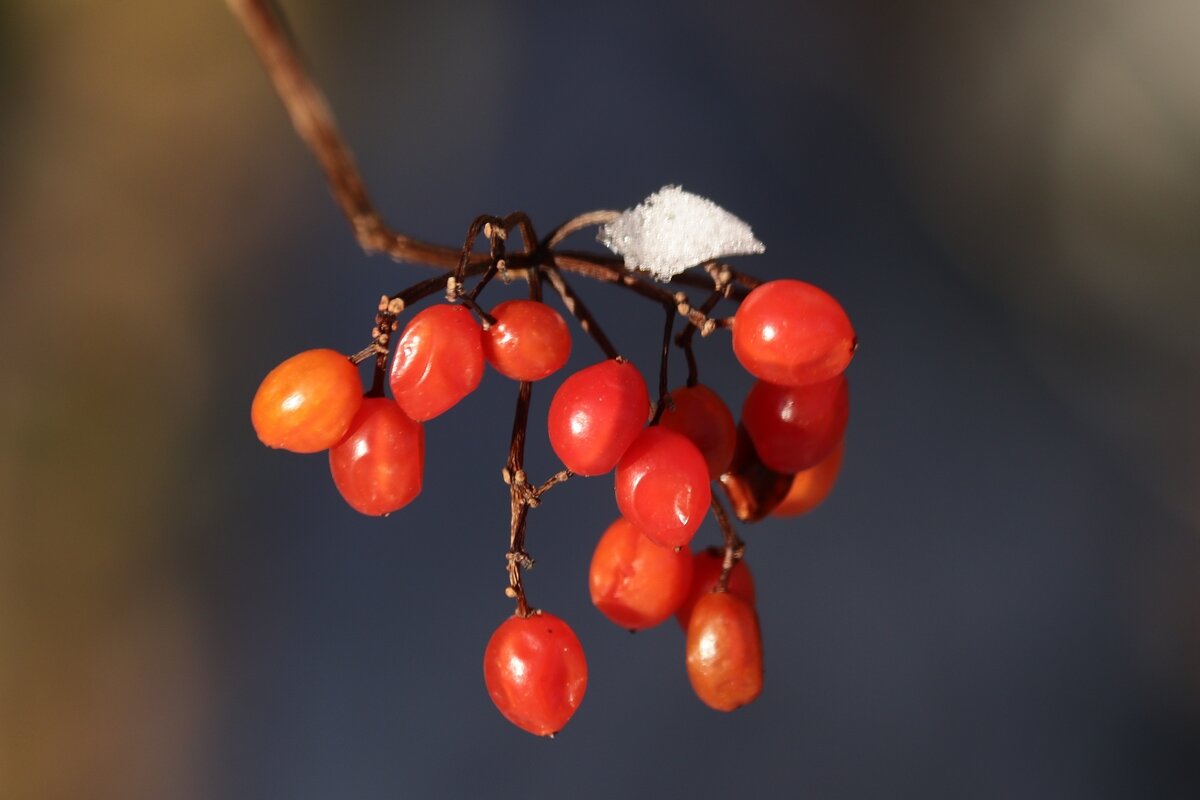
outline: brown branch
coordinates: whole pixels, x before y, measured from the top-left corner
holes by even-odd
[[[585,213],[565,222],[551,232],[541,247],[546,250],[551,250],[569,236],[577,231],[611,222],[617,218],[621,212],[610,210],[598,210]]]
[[[713,281],[713,290],[698,310],[706,315],[724,298],[729,297],[733,287],[731,270],[726,265],[712,262],[704,266]],[[694,326],[687,326],[676,338],[676,345],[684,350],[688,371],[686,386],[693,387],[698,384],[698,368],[693,348],[694,335],[698,329]]]
[[[604,353],[607,358],[614,359],[619,357],[619,353],[599,326],[594,317],[577,295],[569,286],[561,274],[555,268],[547,268],[545,272],[545,276],[557,293],[567,311],[576,319],[583,330],[590,335]]]
[[[724,541],[724,547],[721,573],[717,584],[716,591],[727,592],[729,577],[733,568],[739,560],[743,558],[745,545],[738,536],[723,506],[714,493],[711,503],[712,510],[722,532]]]
[[[653,426],[658,424],[663,414],[671,402],[669,398],[669,356],[675,316],[675,308],[670,304],[664,304],[665,316],[665,322],[661,348],[658,390],[659,394],[653,416],[649,424]]]
[[[335,198],[351,225],[359,244],[365,251],[386,253],[396,260],[429,264],[449,269],[457,265],[458,253],[450,248],[418,240],[393,231],[385,223],[370,201],[364,183],[349,149],[340,135],[328,103],[307,72],[281,18],[267,0],[227,0],[227,4],[241,23],[258,54],[298,134],[320,163]]]
[[[527,617],[532,613],[527,601],[521,575],[521,568],[531,568],[534,562],[525,550],[528,510],[537,503],[531,501],[531,495],[523,465],[532,383],[528,381],[520,381],[509,454],[504,472],[505,478],[510,486],[511,515],[509,548],[506,555],[509,580],[508,595],[517,601],[516,616]],[[530,299],[536,301],[542,300],[540,276],[537,270],[531,270],[528,275]]]
[[[359,244],[366,253],[383,252],[398,261],[406,261],[449,270],[457,269],[464,256],[461,250],[417,239],[391,230],[373,204],[351,152],[340,133],[328,103],[307,70],[281,16],[269,0],[226,0],[256,51],[296,131],[321,166],[335,199],[349,222]],[[537,242],[527,216],[519,212],[504,219],[505,230],[515,226],[521,230],[526,252],[513,258],[508,267],[550,266],[613,283],[626,282],[628,272],[620,260],[589,253],[555,253],[552,248],[572,232],[611,220],[618,212],[596,211],[580,215],[557,228],[543,244]],[[675,277],[672,282],[684,286],[704,286],[700,276],[686,274]],[[488,264],[488,258],[481,254],[467,255],[467,268]],[[758,285],[754,279],[735,273],[736,280],[744,287]]]

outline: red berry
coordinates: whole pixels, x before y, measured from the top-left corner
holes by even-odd
[[[489,312],[497,320],[483,335],[484,358],[501,374],[518,381],[537,381],[550,375],[566,364],[571,351],[571,339],[568,327],[559,313],[542,302],[530,300],[511,300],[499,304]]]
[[[710,507],[711,499],[708,470],[703,456],[693,443],[683,435],[658,427],[644,429],[625,452],[617,466],[615,484],[617,502],[623,516],[651,541],[664,547],[684,546],[691,540]]]
[[[476,388],[482,379],[483,363],[482,329],[465,307],[440,304],[426,309],[415,315],[405,328],[397,346],[390,374],[390,386],[396,401],[409,417],[417,421],[429,420],[451,408]]]
[[[728,469],[733,456],[737,437],[736,424],[730,410],[713,390],[702,384],[691,387],[682,387],[675,390],[670,395],[673,407],[667,407],[660,419],[660,426],[684,435],[693,442],[705,457],[710,479],[716,479]]]
[[[312,349],[291,357],[273,369],[262,381],[252,402],[251,416],[253,426],[260,440],[269,447],[280,448],[300,453],[318,452],[334,445],[344,436],[362,401],[362,388],[357,368],[342,354],[328,349]]]
[[[686,598],[692,584],[693,563],[690,550],[665,548],[651,542],[623,517],[611,525],[602,536],[594,552],[589,571],[589,582],[592,601],[605,616],[619,626],[633,630],[644,629],[657,625],[669,618]]]
[[[579,475],[592,476],[607,473],[613,468],[646,423],[649,407],[649,399],[645,383],[637,368],[627,361],[611,359],[583,369],[568,377],[554,394],[548,413],[548,433],[552,448],[566,468]]]
[[[747,396],[742,411],[743,423],[763,464],[775,471],[783,473],[796,473],[814,466],[828,456],[841,440],[849,417],[849,400],[848,385],[844,376],[838,376],[826,381],[804,386],[790,387],[757,381]]]
[[[695,605],[688,627],[686,647],[688,676],[695,692],[704,703],[718,711],[731,711],[753,701],[762,692],[763,666],[761,636],[756,612],[752,606],[740,597],[727,592],[714,592],[703,596]]]
[[[735,313],[733,329],[733,348],[736,356],[746,370],[759,379],[782,385],[804,385],[826,380],[842,373],[850,362],[856,346],[855,333],[845,312],[834,298],[819,288],[797,280],[776,280],[759,286],[749,293]]]
[[[676,619],[686,633],[695,604],[701,597],[712,592],[718,583],[723,563],[723,549],[709,548],[696,553],[693,560],[692,582],[687,598],[676,612]],[[744,560],[738,560],[732,568],[727,586],[728,592],[743,599],[753,607],[755,601],[755,584],[749,568]]]
[[[510,722],[535,735],[551,735],[561,730],[577,709],[584,696],[587,683],[587,665],[581,644],[569,626],[557,616],[542,612],[526,617],[513,616],[501,624],[489,640],[484,657],[485,684],[496,707]]]
[[[842,464],[844,449],[844,442],[837,445],[831,454],[815,465],[795,475],[788,494],[771,514],[780,517],[793,517],[807,513],[819,505],[830,493],[835,483]]]
[[[423,475],[424,437],[422,424],[412,420],[393,402],[385,398],[365,398],[359,411],[352,422],[347,436],[329,451],[331,473],[336,486],[349,505],[363,514],[379,516],[398,510],[413,500],[421,492]]]

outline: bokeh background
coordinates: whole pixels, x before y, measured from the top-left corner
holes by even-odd
[[[669,182],[711,197],[752,224],[768,253],[738,263],[762,277],[802,276],[840,297],[859,330],[845,468],[834,496],[811,516],[746,530],[766,644],[766,690],[755,705],[725,716],[692,697],[675,623],[631,637],[590,607],[585,582],[591,547],[616,513],[608,480],[574,481],[554,491],[530,521],[530,600],[570,620],[587,649],[592,676],[585,704],[557,741],[537,740],[509,726],[488,702],[479,668],[484,643],[511,607],[503,596],[508,496],[500,480],[515,389],[494,374],[454,412],[429,424],[425,493],[387,520],[361,518],[340,502],[321,457],[288,456],[259,446],[247,417],[258,380],[283,357],[316,346],[356,350],[366,342],[376,301],[429,273],[361,254],[232,17],[213,2],[6,0],[0,8],[0,797],[13,798],[759,797],[1192,798],[1200,791],[1200,6],[1191,0],[893,2],[428,3],[286,0],[283,5],[387,219],[410,234],[455,244],[475,214],[527,210],[543,231],[585,209],[627,207]],[[583,287],[620,347],[652,371],[660,314],[609,288]],[[702,375],[736,409],[749,384],[720,334],[701,342]],[[550,388],[537,390],[529,465],[535,477],[556,469],[540,427]],[[580,335],[572,365],[600,357]]]

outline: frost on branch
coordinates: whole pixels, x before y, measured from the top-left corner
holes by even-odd
[[[597,239],[615,253],[623,256],[627,268],[648,271],[659,281],[666,281],[690,267],[716,258],[762,253],[765,249],[747,224],[706,198],[684,191],[680,186],[666,186],[600,229]]]

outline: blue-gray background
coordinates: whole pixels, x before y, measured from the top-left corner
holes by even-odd
[[[530,517],[531,601],[569,620],[586,647],[591,677],[584,705],[555,742],[514,730],[490,705],[479,673],[483,644],[511,607],[503,596],[508,497],[500,481],[515,387],[493,374],[458,409],[427,425],[426,491],[412,506],[383,521],[350,512],[331,487],[324,459],[270,452],[255,441],[246,413],[257,381],[278,361],[307,347],[361,348],[378,298],[429,273],[361,254],[232,18],[219,3],[0,3],[0,310],[0,794],[7,798],[655,797],[1000,798],[1195,797],[1200,790],[1200,276],[1200,54],[1200,9],[1192,2],[503,3],[286,0],[284,7],[387,219],[409,234],[455,244],[474,215],[526,209],[543,231],[584,209],[628,207],[668,182],[707,195],[751,223],[768,253],[738,263],[759,276],[810,279],[841,299],[859,332],[845,468],[833,497],[807,519],[767,522],[746,531],[766,645],[766,689],[755,705],[725,716],[692,697],[675,623],[630,637],[591,608],[584,583],[592,546],[616,513],[609,479],[571,481]],[[652,373],[660,313],[607,287],[581,287],[619,347]],[[720,333],[700,344],[702,375],[736,409],[748,385]],[[529,466],[536,478],[556,469],[541,427],[549,386],[536,389]],[[573,368],[600,356],[577,335]]]

